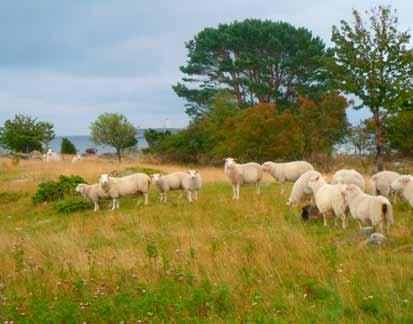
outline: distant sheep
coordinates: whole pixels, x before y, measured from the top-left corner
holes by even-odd
[[[264,171],[270,173],[274,179],[282,184],[287,181],[292,182],[296,181],[299,177],[308,171],[314,170],[313,166],[309,163],[305,161],[296,161],[284,163],[278,163],[267,161],[262,166]],[[282,192],[284,189],[282,185]]]
[[[84,198],[88,199],[94,203],[94,209],[95,213],[99,208],[99,200],[105,199],[109,199],[110,198],[108,194],[103,190],[99,184],[94,184],[90,185],[86,184],[79,184],[76,188],[76,192],[80,193]]]
[[[297,205],[298,203],[303,202],[311,198],[313,201],[313,196],[312,191],[308,186],[308,181],[309,183],[310,179],[321,175],[320,173],[316,171],[310,170],[301,175],[298,179],[294,184],[292,188],[290,196],[287,203],[288,206],[293,207]]]
[[[407,200],[412,207],[413,207],[413,177],[409,175],[400,175],[391,185],[391,191],[399,193],[402,197],[403,199]]]
[[[390,192],[391,188],[391,184],[400,177],[400,174],[396,172],[390,171],[381,171],[372,176],[369,182],[369,190],[372,195],[382,195],[388,197],[389,197]]]
[[[375,226],[378,224],[382,233],[384,229],[384,225],[386,225],[386,232],[394,221],[393,218],[392,205],[386,197],[382,196],[374,196],[364,193],[357,185],[351,184],[346,186],[344,192],[344,196],[349,208],[352,217],[359,222],[360,228],[364,225],[368,225]]]
[[[156,186],[160,193],[160,202],[167,202],[167,192],[173,190],[182,190],[186,192],[188,201],[190,202],[198,199],[198,192],[202,185],[202,179],[200,174],[198,170],[190,170],[187,172],[177,172],[166,175],[156,174],[152,174],[152,181]]]
[[[339,217],[342,223],[342,228],[345,229],[347,225],[346,223],[347,211],[347,204],[343,196],[343,192],[345,188],[345,185],[339,184],[328,184],[321,175],[311,178],[308,185],[311,189],[314,195],[316,205],[323,217],[324,222],[324,226],[327,226],[327,217],[329,213],[334,212],[336,218],[335,223]]]
[[[133,196],[141,194],[144,196],[144,204],[147,205],[148,203],[148,195],[150,187],[151,182],[149,176],[143,173],[137,173],[119,178],[110,176],[106,174],[101,175],[99,179],[99,184],[103,190],[113,201],[112,210],[119,208],[119,198],[126,196]]]
[[[232,186],[233,190],[233,199],[235,200],[239,199],[239,194],[240,186],[245,185],[252,184],[256,184],[256,194],[259,195],[260,193],[260,185],[262,180],[263,174],[263,169],[261,165],[257,163],[252,162],[244,164],[237,164],[233,158],[226,158],[225,163],[224,172]]]
[[[60,161],[61,159],[61,158],[60,154],[57,153],[52,151],[50,148],[45,155],[44,158],[44,160],[47,162],[51,162]]]
[[[75,164],[81,161],[81,156],[82,155],[78,154],[74,156],[71,161],[72,164]]]
[[[341,169],[336,172],[333,177],[331,181],[331,184],[353,184],[357,185],[360,189],[364,191],[365,189],[365,182],[363,177],[360,173],[353,169]]]

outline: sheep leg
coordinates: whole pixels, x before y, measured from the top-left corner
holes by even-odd
[[[164,193],[164,203],[168,202],[167,201],[167,195],[165,191]]]
[[[236,185],[232,185],[233,192],[232,199],[235,200],[236,198]]]
[[[143,193],[144,199],[144,205],[148,205],[148,193]]]
[[[384,230],[383,222],[382,220],[379,224],[379,228],[381,233],[385,233]]]
[[[327,226],[327,214],[326,213],[322,213],[323,218],[324,226]]]
[[[197,191],[193,191],[192,195],[193,193],[193,200],[196,200],[194,201],[198,200],[198,192]]]
[[[99,210],[99,206],[97,202],[95,200],[94,205],[94,212],[98,211]]]
[[[346,221],[346,215],[342,215],[341,217],[342,223],[342,229],[345,230],[347,226]]]
[[[113,198],[112,203],[112,210],[115,210],[116,208],[116,198]]]
[[[192,195],[191,191],[188,190],[186,193],[187,194],[187,198],[189,202],[192,202]]]
[[[236,198],[238,201],[239,198],[240,184],[237,184],[236,187]]]
[[[120,201],[118,198],[116,201],[116,208],[119,209],[120,207]]]

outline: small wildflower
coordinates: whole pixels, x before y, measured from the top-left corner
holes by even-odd
[[[302,296],[305,298],[307,298],[307,294],[306,293]]]
[[[406,299],[403,300],[404,303],[408,303],[410,301]]]

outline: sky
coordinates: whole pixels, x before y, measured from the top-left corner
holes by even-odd
[[[390,4],[399,11],[400,25],[402,29],[410,28],[410,17],[413,10],[413,1],[401,0],[384,2],[364,0],[285,0],[207,0],[203,1],[187,0],[59,0],[0,0],[0,124],[18,113],[28,114],[54,123],[57,135],[83,135],[89,133],[89,124],[100,114],[106,112],[117,112],[125,114],[134,124],[141,128],[158,127],[185,127],[188,123],[183,100],[177,97],[171,88],[182,76],[179,71],[179,66],[184,65],[186,60],[185,43],[204,28],[247,18],[256,18],[287,21],[297,26],[305,26],[329,44],[332,25],[338,24],[341,19],[351,20],[351,8],[363,10],[379,4]],[[366,111],[348,111],[349,119],[353,124],[366,116]]]

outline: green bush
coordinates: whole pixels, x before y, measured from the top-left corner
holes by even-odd
[[[61,145],[61,153],[64,154],[76,154],[77,152],[75,145],[67,138],[62,138]]]
[[[37,190],[35,194],[32,198],[33,203],[49,202],[59,200],[64,198],[68,195],[73,195],[75,190],[76,186],[81,183],[87,183],[82,177],[76,175],[70,176],[65,176],[61,175],[57,181],[52,180],[45,182],[39,184]]]
[[[57,201],[54,206],[57,212],[63,214],[67,214],[82,210],[87,209],[93,208],[93,204],[89,201],[81,197],[75,197],[67,199],[58,201]]]

